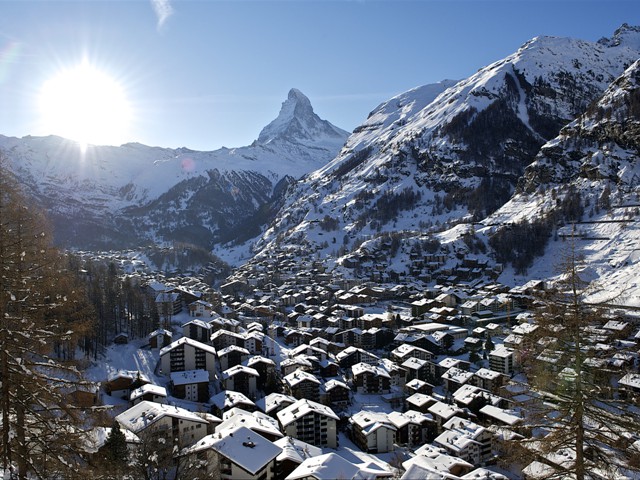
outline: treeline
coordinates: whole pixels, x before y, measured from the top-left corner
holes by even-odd
[[[86,286],[87,297],[95,312],[95,324],[91,341],[93,345],[92,351],[95,358],[104,348],[112,343],[114,337],[121,333],[126,333],[131,338],[143,338],[159,326],[159,317],[154,298],[147,295],[136,282],[132,281],[130,277],[121,275],[114,263],[102,263],[88,260],[81,263],[79,274]]]
[[[559,195],[555,189],[550,193],[555,204],[551,210],[532,220],[525,219],[502,227],[493,235],[489,239],[489,244],[495,253],[496,260],[501,263],[506,264],[510,263],[519,275],[525,273],[532,264],[535,258],[544,254],[545,247],[555,228],[567,223],[580,221],[584,213],[584,207],[580,192],[573,186],[569,186],[565,193]]]
[[[508,226],[502,228],[495,234],[489,238],[489,245],[493,248],[497,261],[504,264],[511,263],[518,274],[525,273],[532,264],[535,257],[542,255],[553,228],[548,218],[540,218],[530,222],[526,219]]]

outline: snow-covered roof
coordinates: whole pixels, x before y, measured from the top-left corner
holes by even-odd
[[[230,460],[251,474],[255,474],[276,458],[283,450],[259,434],[243,426],[226,429],[224,432],[219,432],[211,435],[207,435],[186,451],[189,452],[198,452],[209,449],[212,449]]]
[[[300,399],[277,413],[277,416],[281,424],[285,427],[291,423],[309,414],[319,414],[333,419],[337,421],[339,418],[330,407],[318,403],[307,399]]]
[[[439,448],[429,444],[426,444],[415,451],[416,455],[402,463],[403,468],[408,472],[415,465],[421,467],[431,473],[425,477],[415,477],[418,478],[427,478],[431,479],[446,478],[453,478],[448,476],[443,477],[439,477],[438,474],[450,474],[455,469],[462,467],[471,469],[474,466],[461,458],[443,453]],[[402,478],[412,478],[403,476]]]
[[[174,372],[170,373],[171,382],[175,385],[184,385],[196,383],[208,383],[210,380],[209,372],[205,370],[197,369],[199,370],[193,370]]]
[[[445,419],[448,419],[460,412],[460,409],[454,406],[449,405],[439,401],[429,407],[427,410],[435,416],[438,416]]]
[[[415,357],[410,357],[401,364],[402,367],[410,369],[418,369],[422,368],[429,363],[427,360],[420,359]]]
[[[640,390],[640,374],[634,373],[628,373],[621,378],[618,383],[621,385],[637,390]]]
[[[360,471],[360,468],[334,452],[305,459],[292,473],[287,476],[285,480],[299,480],[311,478],[319,480],[333,480],[338,479],[353,480]]]
[[[513,349],[506,347],[502,345],[495,346],[497,347],[488,354],[491,356],[493,356],[505,358],[513,355],[514,351]]]
[[[246,366],[252,367],[254,365],[261,363],[266,363],[271,365],[274,366],[276,365],[275,361],[269,358],[259,355],[254,355],[245,361]]]
[[[479,444],[473,438],[464,432],[456,430],[445,430],[434,439],[434,443],[442,445],[450,451],[457,452],[461,452],[455,454],[457,455],[464,451],[471,444]]]
[[[475,376],[488,380],[492,380],[497,378],[503,375],[499,372],[488,369],[483,367],[478,370],[474,373]]]
[[[437,400],[433,397],[429,395],[420,393],[414,393],[407,398],[406,401],[414,405],[419,406],[425,405],[429,403],[435,403]]]
[[[468,405],[480,396],[492,404],[498,404],[503,400],[499,397],[492,394],[488,391],[477,386],[469,384],[464,384],[453,393],[454,400],[457,404]]]
[[[253,368],[242,365],[236,365],[222,372],[222,381],[230,378],[241,373],[251,376],[256,377],[260,376],[257,370]]]
[[[209,353],[215,354],[216,352],[215,348],[211,346],[187,337],[182,337],[169,345],[161,349],[159,353],[161,357],[162,356],[168,353],[172,350],[182,345],[189,345],[197,349],[203,350]]]
[[[256,404],[263,412],[268,413],[279,407],[284,404],[289,405],[294,403],[298,400],[295,397],[275,392],[268,395],[257,400]]]
[[[246,348],[235,345],[230,345],[218,351],[218,357],[221,357],[226,355],[232,352],[238,352],[244,355],[250,355],[250,351]]]
[[[143,382],[150,383],[150,379],[142,372],[137,370],[118,370],[111,373],[108,377],[108,381],[111,382],[116,380],[120,378],[123,378],[132,380],[139,379]]]
[[[293,372],[287,375],[283,378],[284,382],[291,386],[295,386],[304,381],[309,381],[313,383],[320,384],[320,380],[314,375],[301,369],[298,369]]]
[[[477,468],[467,474],[460,477],[461,480],[508,480],[508,477],[500,473],[481,467],[482,468]]]
[[[299,464],[305,461],[304,460],[322,455],[322,449],[310,444],[289,436],[278,439],[272,443],[281,448],[282,452],[276,459],[278,462],[289,461]]]
[[[472,421],[458,416],[454,416],[454,417],[448,420],[442,427],[448,430],[455,430],[463,432],[468,435],[475,439],[476,439],[485,432],[488,430],[486,428]]]
[[[341,387],[347,389],[349,389],[349,387],[346,383],[336,379],[330,379],[325,382],[324,387],[326,392],[328,392],[332,390],[337,387]]]
[[[395,431],[397,428],[389,419],[386,413],[367,411],[362,410],[353,415],[349,420],[353,424],[358,426],[365,435],[367,435],[376,431],[381,428],[387,428]]]
[[[433,417],[429,414],[425,414],[414,410],[409,410],[405,412],[392,411],[388,415],[389,421],[391,421],[397,428],[401,428],[406,425],[412,423],[421,424],[425,421],[432,421]]]
[[[179,294],[177,293],[162,292],[157,295],[155,299],[156,304],[157,303],[173,303],[177,301],[179,297]]]
[[[159,328],[161,329],[157,329],[149,334],[149,336],[150,338],[155,336],[162,335],[172,337],[173,335],[171,331],[165,329]]]
[[[142,386],[132,391],[130,395],[130,400],[132,401],[145,395],[146,394],[152,394],[157,396],[166,397],[167,395],[166,388],[164,387],[149,383]]]
[[[282,437],[283,435],[279,427],[278,421],[261,412],[255,412],[251,413],[239,408],[234,408],[224,413],[224,421],[215,427],[215,432],[224,435],[226,430],[233,429],[242,426],[246,427],[258,433],[278,437]]]
[[[125,428],[135,433],[138,433],[159,420],[167,416],[196,423],[207,424],[206,420],[187,410],[176,406],[171,406],[148,401],[143,401],[115,417],[116,420]]]
[[[480,409],[480,413],[481,413],[508,425],[514,425],[518,423],[522,422],[522,418],[501,408],[491,405],[485,405]]]
[[[200,319],[193,319],[189,321],[188,322],[181,325],[181,329],[191,325],[194,325],[206,330],[210,330],[212,327],[210,324]]]
[[[372,365],[362,362],[356,364],[351,367],[353,376],[355,377],[364,373],[370,373],[374,375],[383,377],[390,378],[390,374],[383,367],[376,365]]]
[[[474,374],[472,372],[466,371],[456,367],[452,367],[442,374],[442,379],[446,379],[457,383],[462,384],[468,381],[472,378]]]
[[[255,405],[253,401],[252,401],[245,395],[243,393],[230,390],[224,390],[210,398],[210,402],[220,409],[220,410],[224,410],[235,406],[240,404],[251,405]]]

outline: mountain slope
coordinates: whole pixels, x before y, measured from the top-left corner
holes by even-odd
[[[482,69],[467,79],[418,88],[394,98],[377,108],[362,126],[356,129],[335,159],[297,184],[295,193],[288,199],[278,218],[254,247],[254,252],[271,249],[288,240],[296,244],[306,240],[323,254],[336,257],[370,237],[400,230],[418,233],[442,229],[443,224],[482,219],[509,200],[520,178],[543,144],[556,136],[562,127],[584,111],[640,54],[640,29],[624,25],[610,38],[594,43],[565,38],[538,37],[528,42],[512,55]]]
[[[38,202],[50,212],[59,245],[85,248],[121,248],[151,241],[186,241],[207,247],[229,228],[251,216],[266,202],[270,202],[277,186],[282,182],[286,183],[320,167],[335,156],[349,134],[315,115],[307,97],[297,90],[292,89],[277,118],[261,132],[259,139],[250,146],[205,152],[144,146],[140,144],[127,144],[120,147],[90,146],[84,154],[74,142],[57,137],[27,137],[20,139],[0,136],[0,146],[9,166]]]
[[[640,60],[628,68],[584,114],[564,128],[556,138],[544,145],[536,159],[527,169],[513,198],[485,222],[494,225],[511,225],[510,229],[517,229],[525,219],[551,219],[557,228],[554,239],[550,240],[543,254],[535,260],[526,273],[526,278],[555,276],[558,261],[573,248],[578,256],[584,259],[584,267],[581,274],[586,280],[597,280],[598,285],[591,300],[640,306],[640,287],[636,281],[640,276],[640,138]],[[490,236],[501,235],[504,227],[479,229],[479,234]],[[563,208],[567,203],[575,206],[568,219]],[[514,273],[510,270],[504,273],[506,279]]]

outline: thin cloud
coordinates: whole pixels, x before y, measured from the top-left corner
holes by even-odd
[[[170,0],[151,0],[151,4],[157,18],[157,27],[158,29],[162,28],[165,23],[168,19],[174,12],[174,10],[170,3]]]

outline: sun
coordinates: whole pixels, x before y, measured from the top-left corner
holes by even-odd
[[[43,84],[39,94],[39,102],[41,130],[47,134],[54,134],[77,141],[84,150],[88,144],[103,145],[119,145],[127,141],[127,135],[131,122],[132,112],[123,87],[118,81],[85,61],[74,67],[60,71]]]

